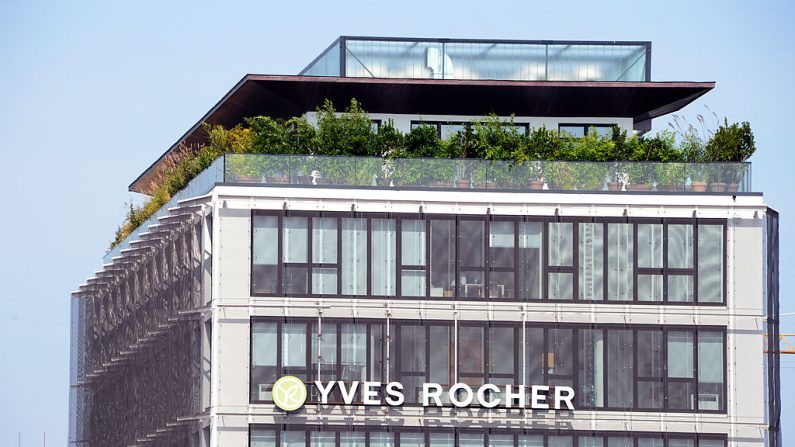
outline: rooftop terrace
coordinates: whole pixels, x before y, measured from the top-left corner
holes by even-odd
[[[512,161],[491,161],[479,159],[445,159],[437,158],[387,159],[379,157],[311,156],[252,154],[226,154],[189,182],[185,188],[175,195],[151,217],[111,250],[104,258],[107,263],[130,248],[130,243],[146,233],[182,201],[205,194],[219,184],[270,187],[385,189],[400,190],[445,190],[453,192],[550,193],[671,194],[704,194],[739,195],[752,193],[750,163],[582,162],[558,161],[529,161],[519,165]]]
[[[481,80],[562,81],[594,81],[637,82],[650,81],[651,63],[651,42],[514,40],[440,39],[367,37],[341,36],[299,74],[309,76]]]

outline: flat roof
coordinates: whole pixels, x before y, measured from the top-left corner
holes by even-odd
[[[492,113],[501,116],[610,117],[631,117],[636,125],[646,123],[653,118],[675,112],[714,88],[715,82],[647,82],[474,80],[370,78],[270,75],[249,74],[243,77],[223,98],[128,187],[132,191],[151,195],[153,181],[157,178],[166,157],[182,145],[196,147],[205,141],[206,136],[201,123],[231,127],[242,122],[245,117],[265,115],[277,118],[288,118],[301,115],[316,108],[329,98],[338,108],[345,108],[354,97],[367,112],[428,115],[467,115],[484,116]]]

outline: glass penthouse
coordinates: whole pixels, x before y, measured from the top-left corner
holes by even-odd
[[[778,356],[762,340],[778,338],[778,215],[751,186],[750,164],[682,165],[673,188],[655,176],[660,165],[548,162],[542,186],[521,182],[523,167],[480,160],[395,160],[230,154],[220,158],[105,257],[103,268],[72,294],[72,354],[70,424],[71,446],[436,447],[743,447],[780,446]],[[232,126],[253,115],[317,117],[314,111],[326,98],[343,105],[356,97],[376,124],[388,119],[404,131],[421,122],[432,123],[443,136],[491,112],[529,130],[543,125],[578,136],[620,128],[640,135],[650,129],[651,119],[676,111],[715,87],[713,82],[656,82],[650,80],[650,42],[501,41],[340,37],[297,76],[247,75],[129,187],[146,195],[182,147],[195,148],[206,139],[201,122]],[[727,171],[735,181],[698,189],[690,175],[704,169]],[[646,188],[612,185],[610,179],[630,168],[649,171]],[[578,176],[599,172],[597,181],[565,185],[554,176],[564,168]],[[298,385],[277,379],[296,376]],[[314,162],[311,177],[302,169]]]

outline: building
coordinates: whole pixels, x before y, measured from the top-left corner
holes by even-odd
[[[485,172],[483,181],[454,182],[460,160],[391,160],[387,169],[425,173],[410,185],[375,180],[384,169],[381,159],[332,157],[308,180],[299,176],[302,158],[230,154],[219,159],[104,258],[103,268],[72,294],[71,446],[142,445],[288,447],[650,447],[780,446],[777,338],[778,306],[778,216],[750,186],[750,164],[724,164],[739,184],[704,192],[687,180],[689,166],[679,173],[682,188],[635,190],[610,187],[604,173],[597,185],[565,188],[548,183],[540,190],[499,180],[511,167],[495,162],[468,159],[466,169]],[[249,115],[308,116],[325,98],[344,104],[354,97],[364,104],[375,124],[390,118],[404,131],[417,122],[435,123],[441,135],[458,129],[471,119],[493,113],[525,128],[544,126],[579,135],[618,127],[638,134],[649,130],[652,119],[676,111],[715,87],[713,82],[653,82],[650,77],[651,45],[647,42],[488,41],[340,37],[298,76],[248,75],[129,187],[146,194],[181,145],[198,145],[205,137],[201,122],[234,125]],[[254,178],[240,176],[237,166],[258,163],[264,171]],[[264,166],[278,162],[286,179],[267,177]],[[321,175],[330,166],[347,174],[336,181]],[[582,174],[586,167],[551,163],[547,168],[566,166]]]

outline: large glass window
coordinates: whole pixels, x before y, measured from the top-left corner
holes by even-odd
[[[668,380],[668,404],[671,409],[694,409],[696,404],[695,400],[694,361],[694,346],[693,333],[684,331],[669,331],[668,336],[667,364]]]
[[[401,296],[418,297],[426,295],[426,221],[415,219],[400,219],[401,231],[401,268],[400,272],[401,278]]]
[[[579,266],[578,297],[581,300],[604,300],[604,294],[603,280],[604,270],[604,224],[598,223],[580,223],[578,226],[579,235],[578,240],[578,268]]]
[[[608,286],[607,295],[607,300],[624,301],[633,301],[633,273],[634,269],[633,262],[633,225],[626,223],[610,223],[606,225],[608,229],[607,240],[607,266],[608,270],[607,277]]]
[[[458,256],[459,288],[458,296],[468,298],[485,298],[485,258],[484,254],[485,242],[485,220],[466,220],[462,219],[459,223],[459,243]]]
[[[724,352],[724,334],[719,332],[698,331],[698,408],[706,410],[724,410],[724,367],[725,363]]]
[[[607,365],[606,374],[608,382],[607,405],[612,408],[631,408],[635,405],[633,399],[634,375],[634,336],[633,331],[629,330],[612,329],[607,331]]]
[[[484,383],[566,386],[575,387],[577,408],[594,408],[650,410],[725,411],[725,331],[717,328],[662,328],[651,326],[626,327],[581,325],[558,326],[535,323],[491,323],[472,321],[449,322],[393,320],[388,328],[383,320],[287,319],[254,318],[251,327],[251,400],[270,401],[270,386],[280,375],[291,374],[307,380],[377,381],[397,381],[404,385],[407,403],[416,403],[423,383],[432,382],[446,386],[458,382],[479,385]],[[339,394],[331,397],[339,402]],[[310,402],[318,397],[310,394]]]
[[[519,222],[519,288],[521,297],[527,299],[542,299],[542,281],[543,263],[542,258],[543,224],[539,222]]]
[[[278,243],[273,242],[278,240],[279,228],[278,216],[254,215],[252,221],[253,238],[252,255],[252,289],[253,293],[277,294],[279,282],[278,277]]]
[[[514,271],[516,238],[515,221],[491,221],[489,227],[489,297],[493,299],[511,298],[515,297],[515,275]]]
[[[372,219],[372,251],[371,270],[372,294],[376,296],[394,296],[396,292],[396,223],[394,219]]]
[[[723,248],[724,238],[722,225],[698,225],[698,302],[723,302],[724,281],[723,278],[724,252]]]
[[[342,221],[342,293],[345,295],[353,295],[362,296],[367,295],[367,275],[368,271],[367,266],[367,219],[363,218],[344,218]]]
[[[456,261],[455,221],[451,219],[432,219],[430,222],[430,297],[440,297],[451,298],[455,296],[455,259]]]
[[[368,429],[357,431],[347,431],[343,427],[330,425],[308,430],[305,426],[290,425],[286,426],[251,426],[249,446],[256,447],[341,447],[441,447],[726,447],[726,435],[674,433],[650,433],[562,430],[540,430],[430,427],[426,428],[390,427],[389,431]]]
[[[594,218],[552,222],[525,216],[454,216],[430,215],[424,218],[401,215],[376,214],[347,217],[341,214],[299,212],[266,214],[255,211],[252,221],[251,288],[253,295],[300,296],[310,295],[375,297],[396,296],[419,298],[472,300],[536,300],[662,303],[667,304],[721,304],[725,294],[725,222],[715,219],[640,219],[636,222],[619,222]]]

